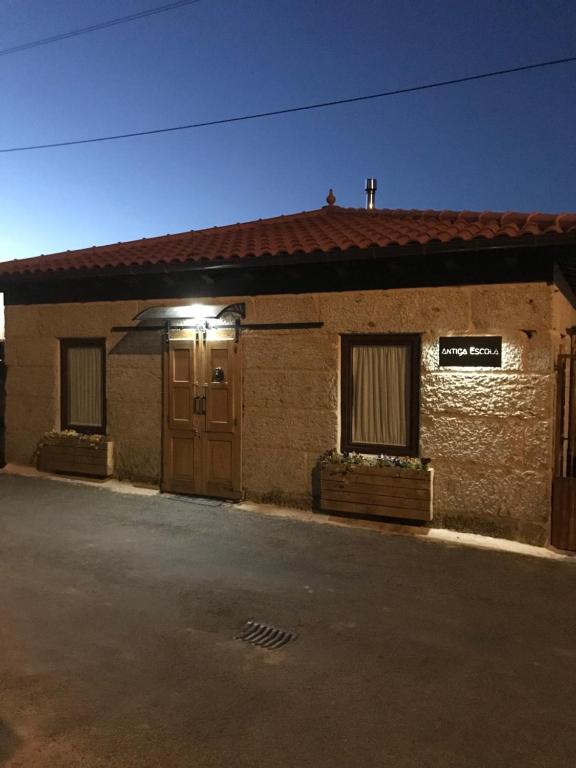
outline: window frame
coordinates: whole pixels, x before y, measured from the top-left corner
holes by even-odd
[[[419,453],[420,415],[420,386],[421,334],[342,334],[341,342],[341,451],[371,454],[385,454],[417,457]],[[353,406],[352,399],[353,387],[352,376],[353,372],[352,361],[353,348],[363,346],[402,346],[407,348],[408,374],[406,378],[406,400],[408,419],[408,439],[406,446],[358,443],[352,440],[352,422]]]
[[[84,434],[106,434],[107,423],[106,376],[106,338],[78,338],[60,338],[60,421],[62,430],[72,430]],[[71,424],[68,420],[68,405],[69,401],[68,380],[68,350],[75,348],[85,348],[88,347],[98,347],[101,351],[101,389],[102,393],[101,416],[101,426]]]

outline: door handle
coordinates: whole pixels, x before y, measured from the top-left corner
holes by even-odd
[[[206,395],[202,396],[195,396],[193,399],[193,414],[198,415],[206,415]]]

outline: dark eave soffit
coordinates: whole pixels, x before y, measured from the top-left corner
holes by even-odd
[[[555,282],[569,298],[576,286],[576,250],[566,237],[546,238],[533,238],[521,242],[517,239],[501,238],[498,242],[472,241],[449,247],[442,244],[397,248],[374,248],[246,259],[217,264],[213,262],[179,263],[108,269],[74,270],[0,277],[0,291],[5,290],[5,304],[55,303],[137,299],[199,298],[320,292],[542,281]]]
[[[13,275],[0,275],[0,291],[13,282],[60,280],[64,278],[78,280],[83,278],[110,277],[121,275],[139,275],[149,273],[162,274],[195,271],[231,270],[273,266],[311,264],[379,259],[391,259],[421,255],[440,256],[449,254],[482,253],[492,253],[496,251],[543,248],[554,249],[576,244],[576,233],[565,235],[555,235],[520,238],[501,237],[490,240],[482,239],[466,241],[459,240],[447,243],[435,242],[384,247],[374,246],[363,249],[354,247],[344,251],[340,250],[286,253],[221,260],[202,260],[186,262],[175,261],[167,263],[122,265],[117,267],[108,267],[84,269],[54,270],[43,272],[29,272]],[[576,254],[573,265],[576,271]]]

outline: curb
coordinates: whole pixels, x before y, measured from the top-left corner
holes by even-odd
[[[348,528],[360,528],[382,534],[408,536],[453,546],[464,546],[516,554],[550,560],[576,563],[576,553],[561,552],[552,548],[534,546],[510,540],[439,528],[423,528],[415,526],[357,519],[351,519],[316,513],[304,510],[246,501],[239,503],[229,503],[229,508],[237,511],[319,525],[329,525]],[[113,479],[106,480],[78,478],[47,473],[28,466],[13,464],[7,464],[0,470],[0,474],[48,480],[104,490],[128,495],[159,496],[161,491],[156,487],[145,486],[141,487],[125,482]]]

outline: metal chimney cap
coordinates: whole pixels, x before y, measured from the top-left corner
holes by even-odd
[[[366,193],[366,209],[371,210],[375,209],[375,199],[377,187],[377,180],[374,178],[367,178],[366,181],[365,191]]]

